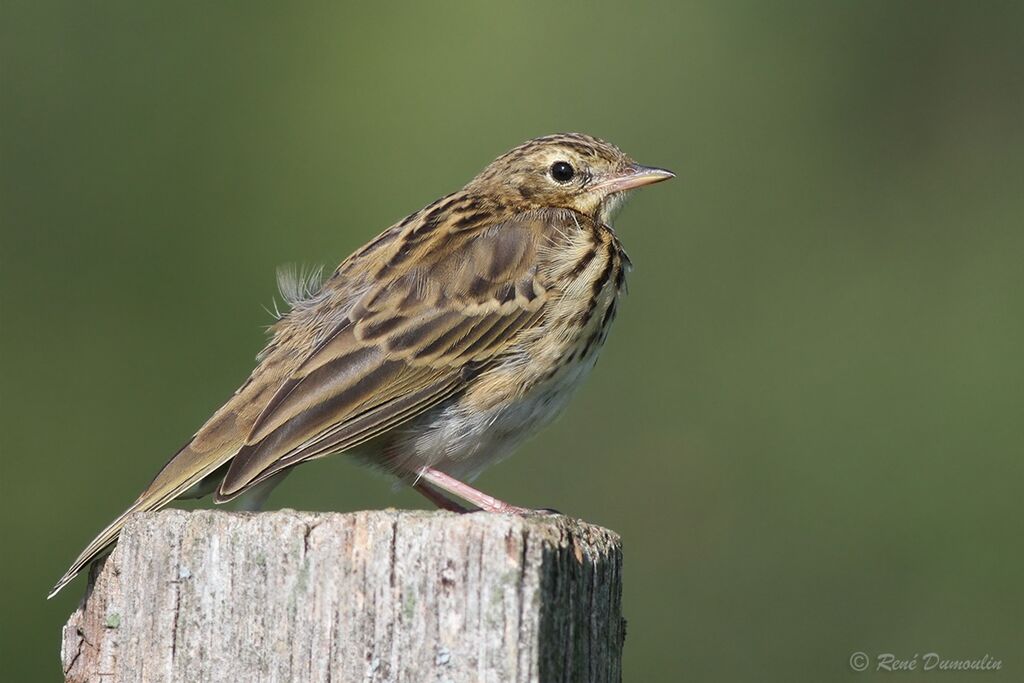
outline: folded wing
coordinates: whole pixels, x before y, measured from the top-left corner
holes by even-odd
[[[479,231],[462,230],[442,240],[431,241],[412,259],[398,247],[390,258],[381,262],[378,282],[360,300],[348,316],[279,389],[254,424],[243,448],[234,456],[215,499],[225,501],[302,460],[351,449],[412,418],[460,392],[472,378],[513,347],[520,331],[537,323],[548,295],[536,269],[537,228],[527,223],[507,223]]]

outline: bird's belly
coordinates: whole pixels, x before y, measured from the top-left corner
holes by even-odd
[[[473,390],[420,416],[394,432],[387,449],[389,462],[393,469],[412,471],[424,466],[433,467],[465,481],[472,480],[488,467],[508,456],[519,445],[557,417],[594,366],[613,315],[604,315],[614,304],[616,292],[610,287],[603,294],[591,323],[581,328],[573,335],[555,335],[566,342],[542,360],[532,359],[524,369],[522,364],[511,363],[497,370]]]
[[[589,357],[566,366],[549,379],[539,383],[521,396],[488,409],[483,409],[457,401],[429,412],[409,426],[406,439],[399,449],[411,467],[432,466],[462,480],[471,481],[489,466],[507,457],[518,445],[554,420],[563,410],[574,392],[592,368],[596,360],[596,352]]]

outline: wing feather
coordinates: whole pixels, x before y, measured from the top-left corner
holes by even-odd
[[[398,244],[406,268],[392,267],[390,276],[377,283],[353,307],[347,318],[307,357],[270,400],[253,425],[245,444],[232,460],[216,495],[219,502],[230,498],[278,472],[307,459],[350,449],[412,418],[457,394],[475,374],[513,346],[520,331],[537,323],[543,312],[547,290],[537,277],[536,251],[542,236],[536,225],[525,222],[492,226],[476,233],[463,230],[442,240]],[[387,251],[379,256],[391,263],[393,257]]]

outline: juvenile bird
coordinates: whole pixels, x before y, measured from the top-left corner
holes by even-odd
[[[528,512],[476,490],[466,483],[556,416],[594,364],[614,316],[630,262],[609,222],[629,190],[673,177],[670,171],[638,165],[610,143],[583,134],[561,134],[533,139],[500,156],[465,186],[399,221],[343,261],[321,285],[282,281],[290,308],[277,322],[252,374],[163,468],[133,504],[85,548],[50,593],[51,598],[117,538],[130,513],[158,509],[174,499],[212,495],[218,504],[247,493],[250,509],[258,508],[272,488],[299,462],[345,451],[406,481],[440,508],[465,511],[456,498],[488,512]]]

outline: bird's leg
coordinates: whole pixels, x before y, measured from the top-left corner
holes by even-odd
[[[421,494],[431,502],[438,508],[458,513],[466,513],[471,511],[452,500],[423,481],[418,480],[411,487]]]
[[[423,467],[418,472],[419,479],[427,482],[438,489],[460,498],[475,505],[484,511],[491,512],[519,514],[531,514],[537,511],[512,505],[486,494],[459,480],[431,467]]]

